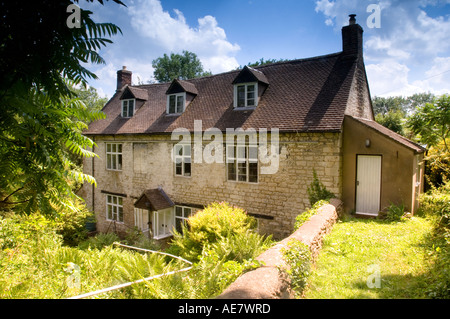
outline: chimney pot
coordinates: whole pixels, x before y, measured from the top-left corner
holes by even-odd
[[[126,66],[123,66],[122,69],[117,71],[117,86],[116,91],[120,91],[124,86],[133,84],[132,83],[132,72],[126,69]]]
[[[342,27],[342,38],[343,54],[350,56],[356,56],[363,57],[363,30],[361,26],[357,24],[355,18],[356,14],[350,14],[349,25]]]

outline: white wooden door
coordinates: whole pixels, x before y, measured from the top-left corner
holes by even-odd
[[[374,214],[377,215],[380,209],[381,181],[381,156],[363,155],[357,155],[357,170],[356,193],[356,213]]]

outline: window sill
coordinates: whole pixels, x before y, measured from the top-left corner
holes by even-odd
[[[166,235],[154,236],[153,239],[158,240],[164,239],[165,238],[171,237],[174,235],[172,234],[168,234]]]
[[[250,106],[245,107],[234,107],[234,111],[248,111],[256,109],[257,106]]]

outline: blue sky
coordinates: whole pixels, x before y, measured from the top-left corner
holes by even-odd
[[[133,72],[133,83],[153,81],[152,60],[166,53],[180,53],[184,49],[197,54],[206,70],[210,70],[213,74],[225,72],[261,59],[292,59],[312,57],[341,51],[341,27],[348,24],[348,14],[357,14],[356,20],[364,29],[364,57],[372,96],[406,96],[421,92],[431,92],[435,94],[450,93],[450,0],[304,0],[183,0],[122,0],[127,7],[108,2],[103,6],[97,3],[91,4],[80,2],[81,6],[94,12],[95,22],[113,22],[122,29],[123,35],[113,37],[114,42],[100,52],[107,64],[87,66],[100,78],[89,83],[103,95],[109,98],[114,94],[116,83],[116,72],[124,65]],[[373,20],[375,11],[367,9],[372,3],[380,9],[379,20]],[[379,27],[371,27],[370,22],[379,22]]]

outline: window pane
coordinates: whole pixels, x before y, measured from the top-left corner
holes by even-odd
[[[184,155],[186,156],[190,156],[191,154],[191,146],[189,145],[185,145],[184,148]]]
[[[112,160],[111,169],[117,169],[117,158],[114,154],[112,157]]]
[[[123,198],[122,197],[118,197],[118,203],[119,205],[123,205]]]
[[[184,175],[187,176],[191,176],[191,163],[189,162],[190,163],[185,163],[184,166],[185,172],[184,170]]]
[[[237,87],[237,106],[240,107],[245,107],[245,86],[243,85]]]
[[[238,160],[246,160],[247,156],[246,155],[246,146],[237,146],[237,156]]]
[[[175,102],[176,104],[175,96],[173,95],[172,94],[169,98],[169,114],[174,114],[175,112],[175,106],[176,108]]]
[[[115,153],[116,151],[116,146],[118,145],[115,144],[113,144],[111,145],[112,149],[111,151]]]
[[[107,154],[107,169],[112,169],[112,156],[111,154]]]
[[[122,117],[126,117],[127,115],[128,104],[127,102],[129,101],[122,101]]]
[[[177,113],[182,113],[183,111],[184,100],[184,96],[180,95],[181,96],[177,96]]]
[[[180,233],[182,232],[182,228],[183,220],[184,219],[176,218],[176,222],[175,220],[176,224],[175,227],[177,232]]]
[[[109,219],[112,219],[113,218],[112,213],[112,206],[108,205],[107,204],[107,209],[108,211],[107,216],[108,214],[107,218]]]
[[[191,215],[192,211],[191,208],[184,208],[184,217],[187,218]]]
[[[122,207],[118,207],[118,221],[123,222],[123,209]]]
[[[183,208],[178,206],[176,206],[175,209],[176,216],[182,216],[182,214]]]
[[[122,156],[120,153],[118,156],[117,154],[118,160],[118,165],[117,169],[121,170],[122,168]]]
[[[258,167],[257,163],[249,163],[249,182],[258,182]]]
[[[258,150],[258,148],[256,147],[249,147],[249,159],[257,160]]]
[[[238,163],[238,181],[246,181],[247,179],[247,163],[243,162],[245,163]]]
[[[117,147],[117,152],[122,153],[122,144],[118,144]]]
[[[227,162],[229,162],[234,161],[235,155],[235,147],[233,146],[228,146],[227,149]]]
[[[107,152],[111,152],[111,144],[106,144],[107,150]]]
[[[130,100],[128,104],[128,117],[132,117],[134,113],[134,100]]]
[[[233,163],[228,163],[228,180],[232,180],[235,181],[236,179],[236,166],[235,162],[231,162]]]
[[[180,145],[176,145],[175,148],[175,154],[179,156],[182,156],[183,154],[183,147]]]
[[[178,163],[176,163],[176,170],[175,174],[178,175],[182,175],[182,163],[180,162]]]

